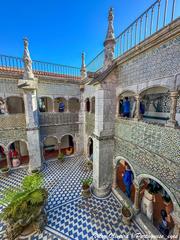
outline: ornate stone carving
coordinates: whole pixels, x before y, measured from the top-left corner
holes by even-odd
[[[24,65],[24,70],[23,79],[27,80],[28,79],[33,79],[34,77],[34,75],[32,69],[32,60],[31,60],[29,51],[28,46],[28,40],[26,37],[24,40],[24,53],[23,57]]]
[[[86,68],[85,61],[85,55],[86,54],[82,53],[82,59],[81,72],[81,78],[82,80],[86,78],[87,76]]]
[[[177,125],[176,116],[176,112],[177,104],[178,92],[176,91],[172,91],[174,92],[170,92],[171,103],[170,112],[170,118],[167,124],[167,126],[174,127]]]
[[[136,101],[135,117],[134,120],[138,120],[137,121],[141,119],[140,112],[140,96],[138,93],[135,97]]]
[[[112,63],[114,55],[115,43],[114,29],[113,24],[114,17],[113,13],[113,9],[111,7],[109,11],[108,22],[108,29],[106,37],[104,44],[105,49],[104,52],[104,65],[103,70],[107,69]]]

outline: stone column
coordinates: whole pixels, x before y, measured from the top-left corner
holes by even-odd
[[[136,104],[135,115],[134,120],[139,121],[141,119],[140,110],[140,96],[138,93],[136,96],[135,94]]]
[[[87,74],[85,62],[85,55],[86,54],[82,53],[82,59],[81,72],[81,79],[84,80],[87,76]]]
[[[29,158],[29,171],[36,169],[41,167],[41,157],[40,146],[39,131],[38,114],[37,103],[37,99],[36,90],[34,89],[24,89],[24,95],[23,93],[24,99],[25,110],[26,122],[26,127],[28,144]]]
[[[80,103],[79,120],[79,130],[78,143],[77,150],[78,148],[78,153],[84,154],[82,153],[86,152],[85,147],[85,109],[84,92],[82,91],[81,90]]]
[[[117,169],[116,165],[113,165],[113,178],[112,187],[114,190],[117,186]]]
[[[41,155],[40,146],[39,129],[39,125],[37,97],[38,79],[34,77],[34,75],[32,69],[32,60],[31,60],[29,51],[28,46],[28,40],[24,38],[24,56],[23,54],[24,68],[23,79],[19,79],[18,84],[18,88],[22,89],[23,93],[25,110],[26,122],[26,128],[28,145],[29,157],[29,169],[30,173],[33,170],[41,168]]]
[[[119,104],[120,98],[118,97],[116,97],[116,118],[120,116],[119,113]]]
[[[170,92],[171,105],[170,110],[170,118],[167,123],[166,126],[171,127],[175,127],[177,125],[176,116],[177,100],[178,95],[178,91],[174,91]]]
[[[116,98],[115,97],[115,89],[111,86],[102,86],[98,85],[95,94],[95,100],[96,98],[95,105],[95,129],[93,135],[93,185],[92,190],[95,195],[99,197],[104,197],[108,195],[111,191],[112,187],[112,175],[113,169],[112,164],[113,160],[114,140],[114,124],[116,107],[115,102]]]
[[[134,181],[133,183],[135,188],[134,204],[133,208],[134,208],[135,213],[136,215],[139,211],[139,206],[140,202],[139,204],[140,192],[140,187],[138,183]]]
[[[58,155],[62,154],[61,153],[61,141],[59,141],[58,144]]]
[[[177,215],[173,212],[172,214],[171,212],[172,219],[173,217],[174,225],[173,233],[172,233],[174,237],[171,239],[175,240],[179,240],[180,238],[180,217],[179,216],[175,216]]]
[[[52,104],[52,109],[53,107],[52,112],[55,112],[55,99],[53,97]]]
[[[66,108],[66,112],[69,113],[69,98],[67,99]]]
[[[9,155],[9,151],[8,150],[4,150],[5,156],[6,154],[7,167],[10,168],[11,168],[12,165],[11,162]]]

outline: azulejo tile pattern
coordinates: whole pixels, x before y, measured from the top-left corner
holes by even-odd
[[[48,223],[43,233],[34,235],[25,240],[48,240],[71,239],[83,240],[98,239],[136,239],[136,234],[143,232],[134,221],[130,226],[126,226],[122,223],[120,210],[121,206],[113,194],[104,199],[98,199],[93,196],[91,198],[87,199],[82,198],[80,194],[81,190],[81,179],[91,177],[92,173],[87,171],[85,164],[85,156],[68,158],[62,163],[55,161],[48,161],[43,171],[45,179],[45,184],[49,192],[48,202],[46,208],[48,219]],[[20,169],[11,173],[11,175],[7,178],[0,177],[0,191],[9,186],[18,186],[23,178],[27,174],[27,169]],[[1,223],[0,226],[0,240],[8,240],[5,235],[5,225]]]

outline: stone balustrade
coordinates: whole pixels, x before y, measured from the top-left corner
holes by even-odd
[[[39,116],[39,120],[40,126],[45,126],[56,125],[60,125],[73,124],[78,122],[79,120],[79,114],[77,113],[68,113],[50,112],[46,112],[44,113],[40,113]]]
[[[18,114],[1,114],[0,117],[0,130],[9,129],[14,129],[21,128],[25,129],[26,127],[26,125],[25,114],[21,114],[22,113]]]

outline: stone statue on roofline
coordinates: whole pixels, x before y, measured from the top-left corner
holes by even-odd
[[[24,70],[23,79],[34,79],[34,75],[32,69],[32,62],[29,51],[28,46],[28,39],[26,38],[24,38],[24,53],[23,57],[24,65]]]

